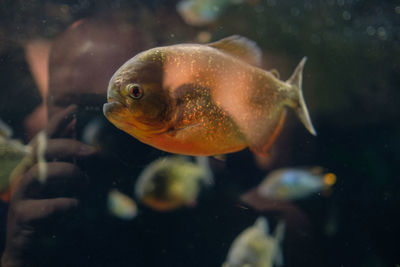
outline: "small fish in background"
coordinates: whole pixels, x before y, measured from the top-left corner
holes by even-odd
[[[263,217],[259,217],[254,224],[239,234],[233,242],[229,250],[226,261],[223,263],[222,267],[262,267],[283,266],[283,256],[281,248],[281,244],[284,238],[285,226],[283,221],[278,222],[273,235],[269,235],[269,225],[267,219]]]
[[[123,220],[130,220],[136,217],[136,216],[138,212],[137,206],[134,200],[128,196],[122,193],[115,189],[114,189],[109,192],[108,197],[107,203],[108,209],[111,215],[112,215]]]
[[[320,192],[324,190],[328,190],[336,181],[336,175],[332,173],[323,173],[323,168],[319,167],[316,167],[311,169],[291,168],[278,169],[269,173],[257,189],[257,193],[261,196],[266,198],[280,200],[295,200],[307,197],[314,193]]]
[[[280,133],[286,117],[287,108],[292,108],[310,133],[316,135],[302,94],[302,75],[306,58],[302,59],[289,79],[285,82],[279,79],[276,70],[268,71],[261,69],[261,50],[254,42],[244,37],[235,35],[207,45],[197,44],[181,44],[154,48],[140,53],[129,60],[119,68],[110,80],[107,95],[107,102],[103,107],[103,113],[112,124],[146,144],[171,153],[198,156],[210,156],[235,152],[249,147],[255,154],[268,155],[269,149]]]
[[[0,199],[4,201],[8,201],[13,187],[18,182],[21,177],[21,173],[25,172],[29,168],[36,162],[38,165],[38,180],[41,182],[45,182],[47,178],[47,163],[45,159],[45,153],[47,145],[47,137],[43,130],[37,134],[28,145],[24,145],[20,140],[12,139],[12,129],[6,124],[0,120]],[[36,149],[34,154],[33,152],[33,144],[36,144]]]
[[[13,170],[14,170],[24,157],[28,155],[31,151],[31,146],[25,145],[20,141],[16,139],[11,138],[13,133],[11,128],[7,124],[0,120],[0,196],[9,189],[10,183],[10,176]]]
[[[232,4],[239,4],[244,1],[238,0],[183,0],[178,3],[176,7],[178,12],[186,23],[193,26],[203,26],[212,23],[216,20],[226,7]]]
[[[196,162],[192,162],[189,157],[177,156],[167,156],[154,161],[147,166],[139,176],[135,186],[135,196],[143,203],[154,210],[161,211],[171,211],[186,206],[194,206],[202,186],[213,185],[213,176],[208,164],[208,158],[204,157],[196,157]]]
[[[4,138],[7,139],[11,137],[13,133],[11,128],[4,122],[0,119],[0,138]]]

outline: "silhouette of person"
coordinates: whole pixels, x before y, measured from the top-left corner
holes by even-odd
[[[138,52],[153,46],[152,38],[140,28],[112,18],[86,19],[76,22],[54,42],[50,53],[48,107],[49,122],[44,130],[45,142],[46,178],[39,180],[40,173],[37,158],[20,173],[12,194],[8,216],[6,246],[2,259],[2,266],[158,266],[162,265],[179,266],[219,266],[223,263],[232,240],[245,228],[253,224],[258,215],[266,215],[273,227],[282,217],[287,220],[288,230],[287,237],[300,242],[285,243],[285,256],[291,259],[288,266],[300,266],[303,258],[301,244],[312,250],[312,231],[307,217],[291,204],[277,206],[260,199],[251,192],[243,196],[240,206],[239,194],[232,194],[227,185],[236,179],[232,173],[223,169],[216,173],[216,187],[194,208],[189,208],[170,213],[159,213],[140,205],[140,214],[134,220],[126,222],[113,218],[107,214],[106,203],[109,190],[115,187],[128,194],[132,193],[135,179],[144,166],[156,158],[166,154],[143,144],[112,126],[102,115],[102,105],[106,100],[106,90],[109,79],[119,66]],[[37,138],[32,141],[35,153],[43,144]],[[89,125],[97,133],[87,140]],[[306,258],[307,263],[312,267],[312,260]]]

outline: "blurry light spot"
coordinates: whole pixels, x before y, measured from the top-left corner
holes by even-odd
[[[327,26],[334,26],[335,22],[332,18],[328,17],[325,21]]]
[[[270,6],[275,6],[276,4],[276,0],[267,0],[267,5]]]
[[[64,4],[65,5],[61,5],[60,10],[62,13],[68,13],[69,11],[69,6]]]
[[[213,10],[215,11],[219,11],[219,7],[217,6],[213,6]]]
[[[376,32],[375,28],[371,26],[368,26],[366,29],[367,34],[371,36],[373,36]]]
[[[210,41],[211,39],[211,33],[207,31],[200,31],[197,36],[197,41],[201,43],[206,43]]]
[[[312,34],[310,38],[311,43],[317,45],[320,43],[321,39],[317,34]]]
[[[333,173],[329,173],[325,174],[323,179],[325,184],[329,186],[330,186],[336,183],[337,178],[335,174]]]
[[[176,36],[174,34],[170,34],[170,37],[173,38]]]
[[[312,10],[313,8],[313,6],[311,2],[305,2],[304,7],[306,10]]]
[[[396,6],[395,8],[395,12],[396,14],[400,14],[400,6]]]
[[[351,18],[351,13],[347,11],[344,11],[342,14],[342,18],[345,20],[350,20]]]
[[[387,39],[387,33],[385,28],[383,27],[379,27],[377,31],[377,34],[380,39],[385,40]]]
[[[300,12],[300,10],[298,8],[294,7],[292,7],[291,10],[291,15],[294,16],[299,16]]]

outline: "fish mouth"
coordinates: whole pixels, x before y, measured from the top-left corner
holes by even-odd
[[[115,112],[125,107],[127,107],[117,99],[110,97],[108,99],[108,103],[105,103],[103,106],[103,112],[106,117],[108,117]]]

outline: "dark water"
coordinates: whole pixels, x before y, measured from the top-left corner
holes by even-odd
[[[222,266],[233,239],[261,215],[267,216],[272,229],[281,218],[288,224],[283,244],[284,266],[397,266],[400,262],[398,240],[400,236],[399,195],[400,130],[399,126],[400,72],[400,1],[331,0],[321,1],[244,1],[240,4],[227,4],[214,22],[203,26],[192,26],[185,23],[176,11],[176,1],[5,1],[0,9],[0,118],[13,129],[13,137],[27,144],[47,123],[47,112],[49,118],[72,103],[78,104],[76,132],[68,137],[80,140],[83,127],[95,116],[104,122],[100,138],[107,155],[94,159],[71,161],[85,170],[88,181],[77,192],[67,181],[48,188],[46,194],[30,196],[35,200],[74,195],[83,203],[78,210],[33,222],[33,233],[22,247],[11,239],[19,233],[13,225],[6,227],[7,210],[26,205],[22,200],[0,203],[0,251],[6,248],[27,266]],[[318,137],[311,137],[291,111],[273,150],[273,162],[264,169],[257,165],[251,152],[246,150],[228,155],[224,163],[211,159],[215,178],[215,186],[204,191],[195,208],[185,208],[169,213],[159,213],[138,202],[139,213],[131,222],[108,216],[106,209],[106,195],[111,187],[133,197],[133,185],[141,170],[151,161],[166,154],[141,143],[110,125],[102,116],[101,108],[110,77],[120,65],[137,53],[152,47],[186,42],[215,41],[234,34],[243,35],[256,42],[263,51],[263,68],[279,70],[281,79],[286,80],[302,57],[308,56],[303,79],[304,94]],[[252,190],[268,172],[274,169],[295,166],[321,166],[338,176],[330,194],[313,194],[301,200],[275,203],[258,199]],[[79,20],[87,27],[75,35],[64,34]],[[36,206],[21,211],[34,216]],[[76,94],[89,94],[84,98],[75,99]],[[6,232],[12,233],[6,243]],[[87,52],[82,48],[87,39]],[[46,60],[50,50],[50,64]]]

